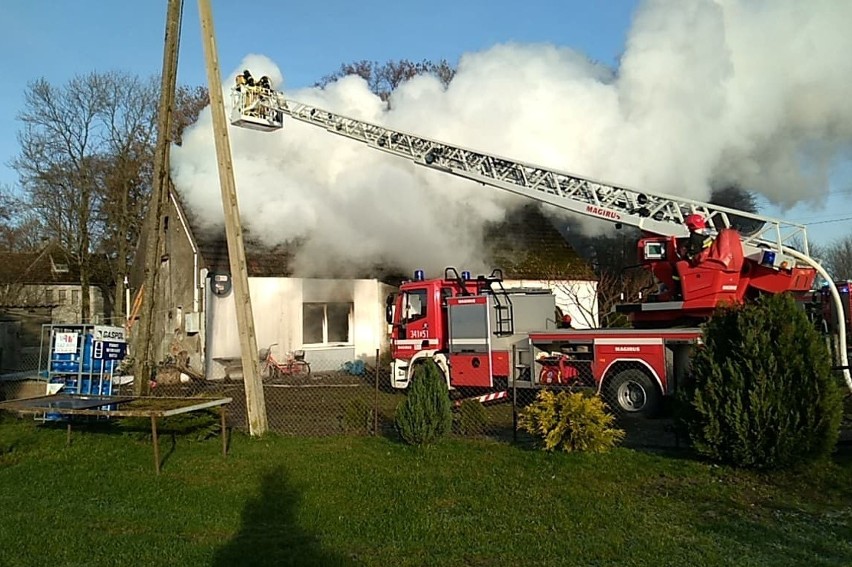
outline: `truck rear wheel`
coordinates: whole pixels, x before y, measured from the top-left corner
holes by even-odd
[[[651,417],[657,412],[661,402],[661,392],[646,373],[637,369],[628,369],[618,373],[608,380],[604,393],[605,400],[618,415],[626,417]]]

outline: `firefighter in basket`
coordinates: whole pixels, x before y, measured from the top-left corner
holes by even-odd
[[[707,227],[707,223],[701,214],[690,214],[685,218],[684,223],[689,231],[689,237],[678,243],[677,251],[679,259],[675,264],[675,268],[672,275],[675,286],[674,292],[675,298],[682,299],[683,295],[680,268],[687,266],[696,266],[712,244],[714,239]]]
[[[692,262],[696,262],[700,254],[711,246],[713,242],[713,238],[708,229],[705,219],[700,214],[692,214],[687,216],[684,222],[689,232],[689,236],[683,246],[679,248],[679,254],[681,258]]]

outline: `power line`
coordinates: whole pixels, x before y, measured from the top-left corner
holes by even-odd
[[[852,220],[852,215],[847,217],[831,220],[827,220],[805,223],[806,226],[810,226],[815,225],[832,223]]]

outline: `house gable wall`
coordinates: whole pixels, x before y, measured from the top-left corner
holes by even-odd
[[[155,266],[146,266],[145,239],[140,240],[130,282],[132,297],[136,297],[145,281],[145,268],[159,269],[158,295],[153,312],[152,358],[156,362],[163,361],[168,356],[176,356],[184,351],[189,358],[190,366],[200,369],[204,358],[204,326],[199,324],[186,324],[192,321],[200,321],[203,316],[203,289],[205,273],[200,266],[195,243],[184,215],[174,199],[170,199],[162,220],[161,247],[158,253]],[[139,321],[138,316],[133,319],[132,334],[139,333]]]

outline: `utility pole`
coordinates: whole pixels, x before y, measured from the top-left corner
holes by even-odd
[[[142,306],[140,317],[139,333],[135,341],[136,366],[134,370],[134,395],[148,394],[148,380],[153,372],[152,343],[154,339],[154,322],[157,318],[157,306],[163,235],[162,218],[167,206],[169,194],[169,154],[171,143],[171,128],[175,94],[183,0],[168,0],[158,116],[158,131],[154,159],[152,192],[147,216],[145,258],[145,280],[142,290]]]
[[[234,176],[227,121],[225,114],[212,14],[209,0],[198,0],[213,123],[213,127],[223,205],[230,266],[233,283],[233,289],[241,351],[243,374],[250,434],[254,436],[266,433],[268,426],[264,396],[259,370],[259,361],[249,289],[244,247]]]

